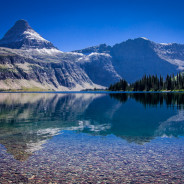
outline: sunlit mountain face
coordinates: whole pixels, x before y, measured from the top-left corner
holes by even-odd
[[[0,96],[0,143],[6,147],[8,153],[12,154],[16,160],[27,160],[34,152],[44,148],[44,145],[52,138],[66,130],[78,133],[86,133],[90,135],[101,136],[113,135],[129,142],[129,143],[144,144],[158,137],[176,137],[184,135],[184,114],[183,108],[184,102],[182,94],[163,94],[159,93],[155,94],[86,94],[20,94],[22,93],[12,94],[7,93]]]

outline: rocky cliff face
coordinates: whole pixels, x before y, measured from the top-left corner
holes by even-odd
[[[87,75],[76,63],[72,62],[72,60],[68,61],[67,56],[65,56],[65,59],[62,59],[64,56],[60,56],[60,58],[55,58],[52,54],[49,58],[49,55],[40,55],[39,53],[40,58],[35,59],[35,55],[29,57],[25,57],[19,54],[15,54],[15,50],[8,49],[8,56],[6,53],[7,49],[0,49],[0,89],[19,89],[42,90],[81,90],[86,88],[97,87],[89,78]],[[50,60],[55,61],[50,63]],[[48,59],[44,59],[45,56]]]
[[[177,66],[179,70],[184,70],[184,44],[171,43],[167,44],[166,43],[163,43],[159,44],[154,44],[154,49],[158,56],[162,59],[167,61],[172,64]]]

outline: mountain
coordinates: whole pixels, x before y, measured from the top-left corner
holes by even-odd
[[[154,44],[154,49],[155,51],[161,59],[165,60],[172,64],[177,66],[179,70],[184,70],[184,44],[170,43],[166,44],[168,43],[163,43],[159,44]]]
[[[133,82],[141,78],[144,74],[151,75],[161,75],[165,78],[167,74],[177,73],[177,66],[171,63],[166,59],[160,57],[155,49],[157,46],[157,44],[146,39],[142,38],[138,38],[138,39],[131,40],[131,39],[121,43],[113,46],[111,51],[111,55],[113,59],[113,61],[112,62],[116,70],[120,75],[121,77],[125,79],[129,82]]]
[[[60,51],[50,42],[46,40],[33,30],[25,20],[18,20],[15,24],[5,35],[0,41],[0,90],[7,90],[11,89],[16,90],[53,90],[57,91],[70,90],[78,90],[103,87],[99,85],[94,84],[82,68],[75,62],[77,58],[81,57],[81,54],[69,53],[64,53]]]
[[[77,61],[77,62],[79,65],[86,73],[93,82],[100,85],[105,86],[109,86],[114,83],[119,81],[121,78],[121,77],[117,72],[114,67],[112,63],[112,58],[110,54],[111,48],[112,47],[105,44],[100,44],[100,45],[80,50],[73,51],[74,53],[78,53],[83,54]]]
[[[38,33],[33,30],[25,20],[18,20],[15,24],[4,36],[0,41],[0,47],[6,47],[14,49],[18,49],[23,48],[23,49],[36,48],[40,49],[45,48],[49,49],[54,48],[55,48],[52,43],[41,37]]]
[[[117,82],[122,78],[126,80],[130,83],[142,78],[143,75],[161,75],[164,77],[168,74],[175,74],[184,69],[184,45],[175,43],[166,44],[164,43],[159,44],[144,38],[130,39],[124,42],[111,46],[104,44],[70,52],[63,52],[57,49],[53,44],[42,37],[35,31],[34,31],[25,20],[18,20],[15,24],[4,36],[0,41],[0,90],[50,90],[60,91],[67,90],[79,90],[109,87],[112,84]]]
[[[161,44],[151,41],[146,38],[138,38],[136,39],[130,39],[124,42],[122,42],[111,47],[106,45],[103,49],[99,49],[101,46],[92,47],[76,51],[75,52],[86,54],[86,51],[91,51],[87,53],[90,54],[94,52],[101,53],[108,53],[111,58],[112,65],[119,76],[123,78],[129,82],[133,82],[141,78],[145,74],[149,75],[153,75],[157,74],[166,77],[167,74],[175,74],[180,71],[184,70],[184,45],[175,43],[166,44],[162,43]]]
[[[112,59],[110,55],[106,53],[98,53],[94,52],[86,56],[80,57],[77,61],[81,68],[86,72],[89,77],[94,83],[99,84],[103,86],[110,86],[111,84],[116,82],[120,80],[121,78],[121,77],[116,71],[113,65],[112,64],[111,59]]]

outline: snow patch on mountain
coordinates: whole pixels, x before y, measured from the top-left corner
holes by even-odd
[[[159,43],[162,45],[169,46],[167,45],[172,45],[174,43]]]
[[[100,58],[104,56],[104,58],[107,57],[105,58],[110,58],[112,57],[108,54],[104,53],[99,53],[93,52],[95,53],[92,53],[86,56],[87,55],[80,55],[83,57],[80,57],[77,61],[77,62],[84,63],[89,62],[93,62],[93,60],[95,60],[99,62],[101,62]]]
[[[16,53],[18,53],[24,56],[31,56],[42,55],[53,56],[57,56],[58,54],[62,54],[63,52],[59,50],[54,48],[48,49],[45,48],[41,49],[35,48],[37,49],[22,49],[16,50]]]
[[[50,42],[39,35],[39,34],[32,29],[29,29],[25,31],[21,34],[26,35],[24,36],[28,39],[36,40],[40,41],[38,40],[42,41],[47,42]]]
[[[184,70],[184,45],[180,44],[172,43],[165,44],[161,43],[161,44],[154,43],[154,49],[158,56],[162,59],[168,62],[173,65],[176,65],[178,68],[178,70]]]
[[[148,38],[144,37],[139,37],[145,40],[150,40]]]

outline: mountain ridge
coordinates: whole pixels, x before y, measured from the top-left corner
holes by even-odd
[[[157,43],[143,37],[139,37],[141,38],[130,39],[111,46],[106,45],[106,48],[110,48],[110,51],[108,50],[109,55],[112,57],[111,61],[117,73],[123,78],[129,82],[134,82],[139,79],[144,75],[163,75],[165,78],[167,74],[175,74],[180,71],[184,70],[184,44],[171,43],[165,44],[167,43]],[[86,50],[92,50],[87,54],[90,54],[97,51],[97,53],[106,53],[106,50],[102,51],[102,50],[98,51],[100,46],[101,45],[90,47],[89,48],[74,51],[76,52],[86,54]],[[93,51],[92,48],[96,48]]]
[[[129,83],[139,79],[144,75],[161,75],[164,77],[168,74],[174,74],[184,69],[184,44],[169,43],[171,44],[160,43],[162,44],[156,43],[143,37],[129,40],[111,46],[103,44],[71,52],[63,52],[56,48],[52,43],[40,36],[37,32],[33,30],[25,20],[19,20],[14,25],[5,35],[0,41],[0,89],[11,90],[34,89],[62,91],[63,90],[78,90],[100,88],[108,87],[112,84],[117,82],[122,78],[128,81]]]

